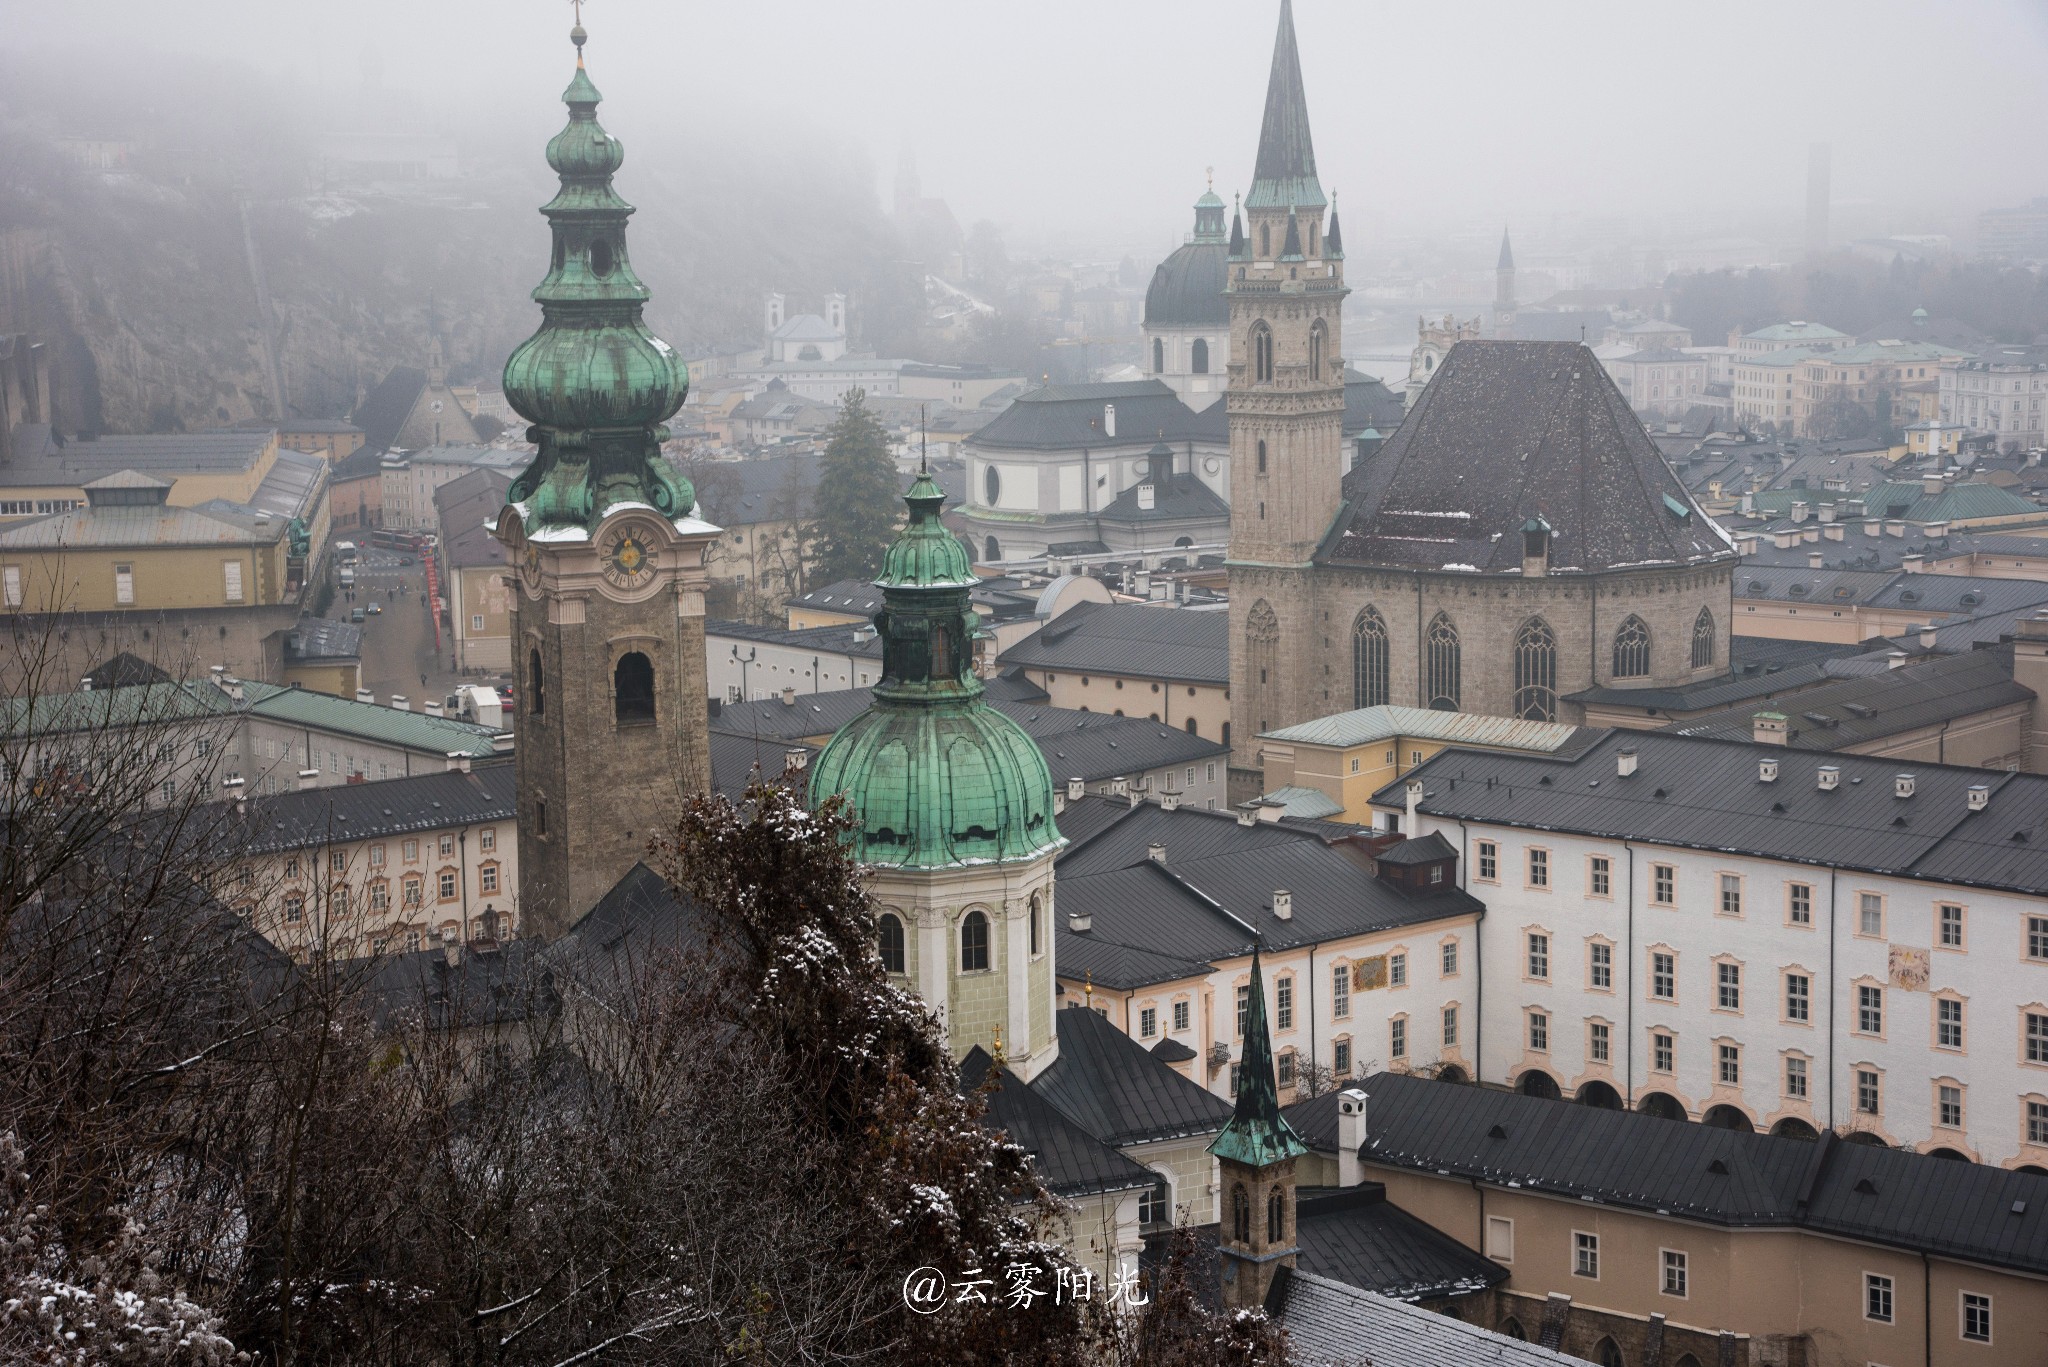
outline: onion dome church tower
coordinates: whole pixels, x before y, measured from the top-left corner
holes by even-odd
[[[874,620],[884,646],[883,674],[870,709],[839,730],[811,766],[808,797],[813,808],[840,794],[861,824],[853,838],[855,856],[871,873],[874,896],[883,909],[880,939],[884,963],[939,1012],[943,1034],[956,1060],[978,1044],[1028,1083],[1057,1057],[1052,920],[1053,860],[1064,839],[1056,828],[1051,777],[1040,749],[1013,720],[988,705],[972,664],[971,642],[978,620],[967,595],[977,581],[963,545],[939,523],[944,494],[926,470],[908,491],[909,523],[889,550],[879,579],[884,605]]]
[[[703,559],[720,530],[694,517],[693,487],[662,457],[663,422],[683,404],[689,383],[683,362],[642,321],[648,291],[630,268],[624,230],[632,208],[611,187],[624,150],[596,121],[599,93],[583,67],[584,28],[572,29],[578,64],[564,96],[570,121],[546,148],[561,190],[542,210],[552,229],[551,269],[532,295],[544,309],[540,329],[511,354],[502,377],[507,401],[527,421],[538,455],[513,484],[494,530],[519,567],[512,651],[518,674],[518,807],[521,919],[538,936],[559,933],[596,903],[638,860],[650,835],[683,794],[709,789]]]

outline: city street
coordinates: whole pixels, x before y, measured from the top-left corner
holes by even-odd
[[[424,701],[441,701],[456,684],[478,680],[461,678],[446,665],[450,655],[445,638],[438,653],[429,609],[421,602],[426,571],[415,553],[363,546],[352,597],[338,587],[328,616],[349,621],[353,609],[376,603],[384,609],[379,613],[366,613],[362,624],[361,686],[370,690],[381,704],[395,693],[404,695],[416,711]]]

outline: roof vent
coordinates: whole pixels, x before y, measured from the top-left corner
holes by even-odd
[[[1984,810],[1988,803],[1990,789],[1987,785],[1981,784],[1970,785],[1966,792],[1968,810],[1974,812]]]
[[[1894,794],[1896,798],[1909,798],[1914,795],[1915,787],[1915,775],[1907,773],[1895,774],[1894,785]]]
[[[1854,1188],[1856,1193],[1866,1195],[1874,1195],[1878,1194],[1877,1186],[1870,1178],[1866,1177],[1858,1180]]]
[[[1817,773],[1817,785],[1819,791],[1833,791],[1837,789],[1840,779],[1840,771],[1837,766],[1829,765],[1819,766]]]
[[[1636,772],[1638,759],[1637,752],[1634,748],[1624,748],[1617,751],[1617,774],[1621,777],[1631,776]]]
[[[1708,1171],[1714,1174],[1727,1175],[1729,1170],[1725,1162],[1719,1158],[1715,1158],[1708,1166]]]
[[[1067,796],[1069,801],[1077,801],[1085,797],[1085,782],[1080,776],[1068,778],[1067,787]]]
[[[1161,864],[1165,864],[1167,860],[1166,846],[1160,842],[1151,842],[1147,848],[1147,858],[1153,862]]]
[[[1237,819],[1239,827],[1252,827],[1257,821],[1256,812],[1252,807],[1246,806],[1239,810]]]
[[[1490,1129],[1488,1133],[1488,1138],[1499,1139],[1505,1139],[1508,1137],[1505,1128],[1498,1124],[1494,1124]]]
[[[1292,907],[1291,892],[1284,889],[1278,889],[1272,895],[1272,909],[1276,918],[1285,921],[1292,919]]]
[[[1779,761],[1774,757],[1767,757],[1759,760],[1758,781],[1765,783],[1772,783],[1777,780],[1779,769]]]

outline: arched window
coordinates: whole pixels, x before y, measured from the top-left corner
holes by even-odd
[[[1373,606],[1367,606],[1358,613],[1353,625],[1354,707],[1359,708],[1387,705],[1390,701],[1389,678],[1389,638],[1386,622]]]
[[[1650,634],[1647,626],[1638,616],[1630,615],[1615,632],[1613,651],[1613,676],[1617,678],[1645,677],[1650,674]]]
[[[1284,1207],[1283,1190],[1277,1187],[1269,1194],[1267,1217],[1267,1241],[1269,1245],[1279,1245],[1284,1240]]]
[[[1520,1341],[1526,1341],[1526,1334],[1519,1322],[1516,1318],[1510,1316],[1502,1322],[1500,1333],[1506,1337]]]
[[[1270,242],[1270,224],[1261,224],[1259,231],[1259,255],[1263,258],[1271,257]]]
[[[960,967],[962,972],[986,971],[989,967],[989,927],[986,915],[977,909],[968,913],[961,923],[960,936]]]
[[[1267,601],[1262,598],[1253,604],[1247,619],[1246,642],[1247,680],[1252,689],[1253,713],[1259,731],[1266,730],[1265,718],[1271,715],[1267,704],[1268,692],[1276,669],[1280,632],[1276,614]]]
[[[1318,319],[1311,327],[1309,337],[1309,352],[1308,373],[1311,380],[1321,379],[1327,330],[1322,320]]]
[[[1029,953],[1035,957],[1041,952],[1040,921],[1042,905],[1040,894],[1034,892],[1029,898]]]
[[[1446,613],[1439,612],[1429,624],[1426,634],[1426,676],[1425,683],[1426,705],[1433,710],[1460,711],[1461,681],[1461,645],[1458,632]]]
[[[1554,632],[1542,618],[1530,618],[1519,630],[1515,643],[1513,708],[1516,718],[1544,721],[1556,721],[1556,640]]]
[[[615,668],[614,686],[615,720],[621,724],[653,722],[656,718],[654,672],[648,656],[634,650],[621,656]]]
[[[985,538],[984,557],[985,562],[992,563],[1000,561],[1001,557],[1001,548],[998,540],[995,536],[991,535]]]
[[[1692,668],[1699,669],[1714,665],[1716,655],[1715,622],[1710,609],[1703,607],[1696,618],[1693,629],[1692,650]]]
[[[1191,735],[1198,735],[1197,719],[1191,716],[1185,719],[1184,727],[1186,732]]]
[[[933,626],[931,636],[930,677],[934,682],[953,678],[956,674],[953,628],[947,623],[938,623]]]
[[[536,647],[530,651],[527,685],[528,710],[531,715],[542,715],[545,710],[545,678],[540,649]]]
[[[905,931],[902,921],[892,913],[883,912],[878,920],[878,953],[886,973],[901,974],[906,973],[906,952]]]
[[[1164,354],[1163,339],[1154,337],[1152,345],[1152,360],[1153,370],[1155,374],[1163,373],[1164,367]]]
[[[1209,374],[1209,351],[1207,339],[1198,338],[1193,341],[1191,351],[1191,371],[1195,374]]]
[[[1251,1221],[1251,1205],[1246,1187],[1241,1183],[1234,1186],[1232,1194],[1232,1237],[1237,1244],[1246,1245],[1250,1244]]]
[[[1268,459],[1267,446],[1265,440],[1259,440],[1256,444],[1256,472],[1264,475],[1268,470]]]
[[[1251,338],[1252,361],[1255,382],[1262,383],[1270,382],[1273,378],[1274,363],[1272,333],[1262,321],[1252,329]]]
[[[1626,1361],[1619,1347],[1611,1337],[1603,1337],[1595,1347],[1595,1362],[1601,1367],[1626,1367]]]

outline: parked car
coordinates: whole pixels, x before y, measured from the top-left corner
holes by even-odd
[[[410,567],[415,564],[415,560],[412,556],[401,557],[399,564],[403,567]]]
[[[365,618],[365,608],[360,605],[352,609],[350,621],[359,624],[364,622]]]

